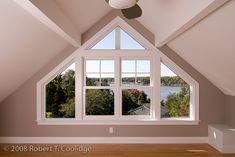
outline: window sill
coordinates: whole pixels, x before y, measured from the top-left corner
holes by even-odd
[[[171,119],[154,120],[150,119],[140,120],[88,120],[70,119],[48,119],[46,120],[38,120],[36,121],[38,125],[199,125],[200,120],[176,119]]]

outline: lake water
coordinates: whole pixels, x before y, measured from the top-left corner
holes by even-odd
[[[174,93],[179,93],[181,91],[181,87],[177,87],[167,86],[161,86],[161,100],[166,100],[168,95]]]

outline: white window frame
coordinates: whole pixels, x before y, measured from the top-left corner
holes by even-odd
[[[160,51],[132,27],[119,17],[117,17],[109,23],[82,46],[69,56],[48,74],[37,83],[37,116],[36,120],[38,125],[199,125],[199,83],[194,79]],[[140,116],[132,118],[126,118],[120,115],[121,113],[121,108],[115,106],[115,114],[112,118],[108,117],[94,118],[87,118],[84,114],[84,87],[83,89],[84,81],[84,60],[87,58],[99,59],[110,58],[114,58],[115,62],[115,71],[119,71],[115,75],[116,91],[121,92],[121,58],[129,58],[135,60],[147,58],[151,58],[151,73],[150,80],[152,88],[152,97],[151,104],[153,112],[151,118],[148,118]],[[74,61],[76,65],[75,90],[75,118],[45,118],[45,97],[45,85],[53,79],[57,75],[67,68]],[[161,119],[160,88],[161,67],[160,65],[162,61],[167,66],[190,85],[190,118],[177,118]],[[144,50],[94,50],[88,49],[91,47],[117,26],[121,27],[125,31],[130,35],[144,47],[147,48]],[[122,105],[116,100],[121,100],[121,93],[115,94],[115,104]]]
[[[135,120],[154,119],[154,115],[155,115],[154,111],[155,111],[153,100],[154,99],[153,90],[154,85],[153,78],[154,77],[153,74],[152,57],[150,57],[155,55],[149,54],[149,56],[143,57],[145,56],[139,57],[141,56],[121,57],[120,58],[120,69],[122,65],[121,62],[124,60],[135,60],[135,62],[138,60],[146,60],[150,61],[150,73],[149,71],[150,77],[150,85],[148,86],[144,86],[138,85],[128,86],[122,85],[122,68],[120,71],[120,77],[119,75],[120,81],[120,103],[119,101],[120,109],[120,115],[121,119],[128,120]],[[139,89],[137,90],[149,89],[150,91],[151,98],[150,107],[150,115],[122,115],[122,90],[124,89]],[[137,73],[137,65],[135,65],[135,76]],[[142,52],[145,53],[147,52]]]
[[[199,83],[195,80],[188,74],[171,60],[166,56],[163,53],[161,56],[161,60],[160,65],[161,63],[161,62],[165,65],[171,70],[178,76],[184,80],[190,87],[190,103],[189,101],[190,107],[190,112],[189,117],[169,118],[161,118],[162,121],[167,121],[165,122],[172,121],[194,121],[199,122]]]
[[[82,57],[84,58],[84,62],[83,67],[84,67],[83,80],[84,80],[82,85],[83,85],[83,118],[85,120],[92,120],[94,119],[99,120],[112,119],[116,119],[117,117],[116,109],[117,103],[116,97],[118,90],[117,92],[116,85],[116,79],[117,77],[115,73],[115,68],[114,71],[114,79],[115,85],[113,87],[109,86],[86,86],[86,61],[89,60],[100,60],[98,61],[107,60],[113,60],[114,62],[114,69],[116,66],[115,67],[116,62],[116,58],[110,57],[102,57],[98,56],[100,57]],[[86,89],[110,89],[114,91],[114,115],[86,115]],[[100,72],[101,74],[101,71]]]

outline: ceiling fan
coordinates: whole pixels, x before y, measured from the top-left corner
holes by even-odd
[[[142,9],[140,7],[137,3],[139,0],[105,0],[112,8],[116,9],[120,9],[123,15],[128,19],[133,19],[141,16],[142,14]]]

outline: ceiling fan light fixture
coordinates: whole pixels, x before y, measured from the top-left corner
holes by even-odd
[[[109,0],[109,5],[114,8],[117,9],[126,9],[134,6],[137,2],[137,0]]]

